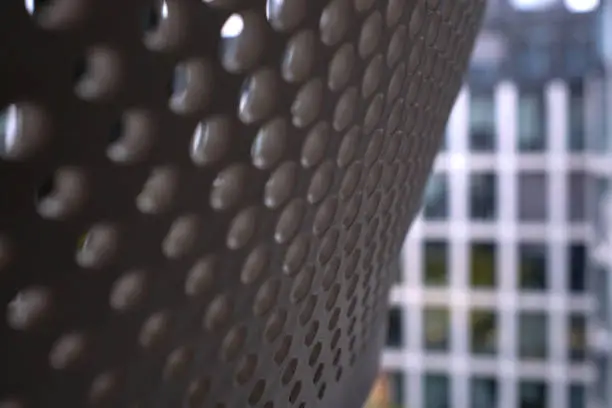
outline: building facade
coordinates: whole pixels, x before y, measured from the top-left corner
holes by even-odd
[[[457,100],[442,148],[424,198],[424,206],[407,239],[403,254],[401,276],[391,295],[388,342],[383,358],[384,382],[388,401],[379,407],[442,408],[612,408],[610,367],[611,341],[610,271],[595,261],[597,247],[601,248],[605,233],[599,230],[606,213],[604,204],[612,162],[605,124],[606,74],[606,64],[602,55],[603,9],[596,3],[554,0],[492,0],[465,86]]]

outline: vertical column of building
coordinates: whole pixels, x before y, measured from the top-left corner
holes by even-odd
[[[468,143],[469,137],[469,108],[470,92],[467,86],[462,90],[456,103],[455,110],[450,129],[451,133],[451,146],[448,167],[450,206],[449,229],[450,248],[449,277],[451,320],[451,347],[450,352],[452,369],[451,374],[452,381],[451,396],[454,405],[458,408],[467,408],[467,395],[469,391],[467,370],[469,349],[468,351],[469,328],[467,304],[468,304],[468,267],[469,263],[468,248],[470,225],[468,218],[468,206],[469,188],[468,184],[470,151]]]
[[[515,245],[517,232],[516,223],[517,218],[516,153],[517,127],[517,87],[512,81],[504,81],[497,86],[496,95],[496,124],[499,143],[499,192],[500,214],[499,220],[500,234],[500,255],[498,261],[499,291],[499,320],[498,341],[500,366],[500,408],[513,408],[517,406],[516,383],[516,341],[517,337],[516,328],[516,262]]]
[[[568,308],[569,300],[567,292],[567,270],[568,226],[566,213],[567,203],[567,169],[568,163],[567,152],[568,93],[566,84],[561,80],[554,80],[546,85],[546,104],[547,136],[549,147],[547,154],[547,171],[549,179],[547,196],[548,200],[548,228],[547,239],[551,247],[551,285],[548,305],[549,319],[549,329],[548,338],[549,350],[550,389],[549,408],[565,408],[567,404],[568,344]]]

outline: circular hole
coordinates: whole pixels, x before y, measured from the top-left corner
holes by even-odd
[[[51,366],[55,369],[59,370],[69,368],[75,365],[83,356],[85,354],[86,342],[84,335],[77,333],[69,333],[62,336],[55,342],[49,355],[49,361]]]
[[[235,380],[238,384],[243,385],[249,381],[252,377],[257,367],[258,360],[255,355],[247,355],[242,359],[237,368],[235,375]]]
[[[108,136],[108,146],[106,152],[108,158],[117,163],[132,163],[143,159],[149,151],[157,128],[155,119],[149,112],[141,110],[131,110],[124,113],[123,116],[112,124]]]
[[[231,73],[242,73],[254,67],[261,55],[265,41],[266,22],[259,15],[252,11],[241,13],[235,13],[229,16],[221,28],[220,60],[221,64],[225,70]]]
[[[116,50],[106,46],[95,46],[87,51],[83,60],[79,59],[76,63],[73,75],[73,80],[75,84],[75,92],[79,98],[90,101],[99,100],[106,100],[114,96],[120,89],[122,74],[122,69],[121,58],[119,54]]]
[[[171,225],[169,230],[162,242],[162,252],[168,259],[176,259],[187,255],[193,251],[199,235],[201,222],[198,216],[190,214],[178,217]]]
[[[312,368],[315,365],[319,358],[322,350],[322,345],[319,341],[314,347],[310,355],[309,360],[309,364]]]
[[[174,350],[167,356],[164,371],[164,377],[168,380],[181,378],[187,371],[193,359],[193,350],[189,347],[182,346]]]
[[[256,382],[248,398],[248,401],[250,405],[256,405],[261,399],[264,393],[266,385],[265,380],[261,379]]]
[[[7,160],[21,161],[31,157],[35,153],[40,150],[47,138],[49,132],[50,124],[47,116],[43,110],[37,106],[24,102],[20,102],[7,106],[0,110],[0,158]]]
[[[177,114],[190,114],[204,110],[212,96],[213,82],[213,69],[210,63],[204,59],[191,59],[180,64],[175,68],[171,88],[170,108]]]
[[[283,385],[287,385],[293,378],[297,369],[298,361],[297,359],[292,359],[287,366],[284,371],[282,375],[281,380]]]
[[[125,274],[115,281],[111,290],[109,298],[109,303],[112,308],[119,312],[125,312],[134,308],[142,300],[145,295],[147,282],[146,275],[143,271],[133,271]]]
[[[204,378],[202,379],[197,379],[192,381],[189,386],[184,400],[184,408],[197,408],[203,406],[208,395],[210,391],[211,386],[211,382],[209,378]]]
[[[233,126],[232,120],[228,117],[224,116],[212,116],[197,125],[191,140],[190,153],[191,158],[194,163],[199,166],[209,165],[221,160],[229,149],[232,140]]]
[[[318,394],[318,398],[322,400],[325,394],[326,388],[326,383],[323,383],[320,388]]]
[[[289,396],[289,402],[293,404],[294,403],[295,403],[301,391],[301,382],[299,381],[297,381],[292,388],[292,389]]]
[[[142,213],[149,214],[158,214],[169,209],[175,198],[179,176],[178,172],[173,167],[160,167],[154,169],[144,185],[142,190],[136,198],[136,206]]]
[[[90,229],[88,232],[80,236],[77,242],[77,248],[76,261],[79,266],[86,268],[101,268],[113,259],[118,249],[118,231],[113,225],[99,224]]]
[[[118,378],[116,374],[112,372],[105,372],[94,378],[90,386],[89,397],[91,404],[96,405],[114,405],[111,402],[117,394],[118,390]]]
[[[167,2],[164,0],[154,0],[152,4],[148,8],[143,11],[142,18],[142,28],[145,33],[150,33],[156,31],[160,26],[163,21],[168,18],[169,14],[169,8]]]
[[[314,375],[313,379],[313,383],[316,384],[319,382],[322,377],[323,373],[324,365],[323,363],[320,363],[317,368]]]
[[[86,196],[86,181],[84,176],[78,169],[70,168],[58,169],[55,174],[42,182],[37,189],[35,193],[35,201],[38,212],[42,217],[49,219],[60,219],[72,214],[82,206]]]
[[[10,302],[7,306],[6,317],[9,326],[16,330],[20,330],[24,331],[34,329],[48,317],[52,304],[52,295],[50,291],[43,287],[30,287],[19,292]]]

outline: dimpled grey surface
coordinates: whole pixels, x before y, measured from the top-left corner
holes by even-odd
[[[364,401],[377,370],[378,355],[385,333],[386,303],[402,241],[415,214],[483,14],[485,0],[49,0],[1,0],[0,11],[0,408],[75,407],[358,408]]]

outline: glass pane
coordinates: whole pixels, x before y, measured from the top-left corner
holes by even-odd
[[[448,284],[448,245],[444,242],[425,242],[424,247],[424,269],[423,273],[424,279],[424,283],[429,286],[443,286]]]
[[[585,408],[585,387],[582,385],[572,384],[574,385],[570,385],[569,392],[569,408]]]
[[[601,322],[608,322],[609,329],[612,330],[612,315],[609,313],[612,312],[612,305],[610,299],[612,293],[609,289],[611,285],[609,281],[612,277],[609,271],[605,267],[597,266],[593,266],[589,272],[589,276],[592,280],[592,292],[597,302],[597,307],[595,317]]]
[[[471,352],[475,354],[495,354],[497,350],[497,317],[495,312],[483,310],[473,310],[470,315]]]
[[[581,151],[585,148],[584,133],[585,120],[584,115],[585,106],[583,85],[582,81],[575,81],[569,84],[569,90],[570,94],[569,99],[569,116],[568,114],[569,125],[568,129],[569,135],[569,149],[572,151]]]
[[[518,339],[519,345],[519,357],[527,359],[543,359],[547,358],[548,352],[548,319],[546,313],[537,313],[521,312],[519,315]]]
[[[471,408],[494,408],[497,406],[498,392],[498,388],[497,381],[492,378],[473,378],[471,381]]]
[[[568,181],[569,187],[568,207],[567,211],[570,221],[585,221],[585,216],[587,180],[585,173],[581,172],[571,172],[568,177]]]
[[[475,90],[470,99],[470,146],[473,151],[492,151],[496,149],[495,132],[495,106],[493,92],[477,92]]]
[[[605,358],[595,358],[596,371],[595,394],[598,399],[602,401],[606,401],[610,398],[612,398],[612,392],[609,385],[612,380],[611,375],[611,369],[609,360]]]
[[[492,173],[476,173],[471,175],[470,190],[470,210],[471,218],[479,220],[493,220],[496,216],[497,211],[496,188],[496,176]]]
[[[403,332],[402,313],[401,308],[397,307],[391,307],[388,317],[388,327],[387,342],[387,346],[392,347],[401,347],[403,343]]]
[[[569,358],[573,361],[583,361],[586,356],[586,319],[585,315],[573,314],[569,318],[568,336],[569,348]]]
[[[424,335],[423,343],[426,350],[431,351],[444,351],[448,350],[450,342],[450,325],[449,310],[442,308],[425,308],[423,313]]]
[[[518,186],[519,202],[518,215],[520,221],[545,221],[547,218],[547,179],[545,174],[533,173],[524,173],[519,175]]]
[[[569,286],[569,290],[574,293],[581,293],[585,291],[586,281],[585,277],[586,261],[586,249],[584,245],[580,244],[575,244],[569,246],[569,258],[568,267],[570,275],[568,280]]]
[[[539,381],[521,381],[519,385],[519,408],[546,408],[548,395],[547,385],[543,382]]]
[[[484,243],[478,243],[476,244],[472,244],[471,251],[471,286],[479,288],[494,288],[496,285],[496,275],[495,271],[496,259],[496,249],[494,244]]]
[[[424,408],[450,408],[449,401],[449,380],[448,376],[442,375],[429,374],[424,376]]]
[[[521,289],[530,290],[537,290],[539,291],[547,289],[547,247],[543,244],[521,244],[519,247],[519,285]]]
[[[431,176],[428,181],[424,196],[424,209],[423,214],[425,219],[445,219],[448,215],[448,190],[446,175],[438,173]]]
[[[545,114],[543,92],[539,92],[524,92],[519,96],[518,109],[518,147],[519,151],[530,152],[543,151],[546,147],[545,125]]]

